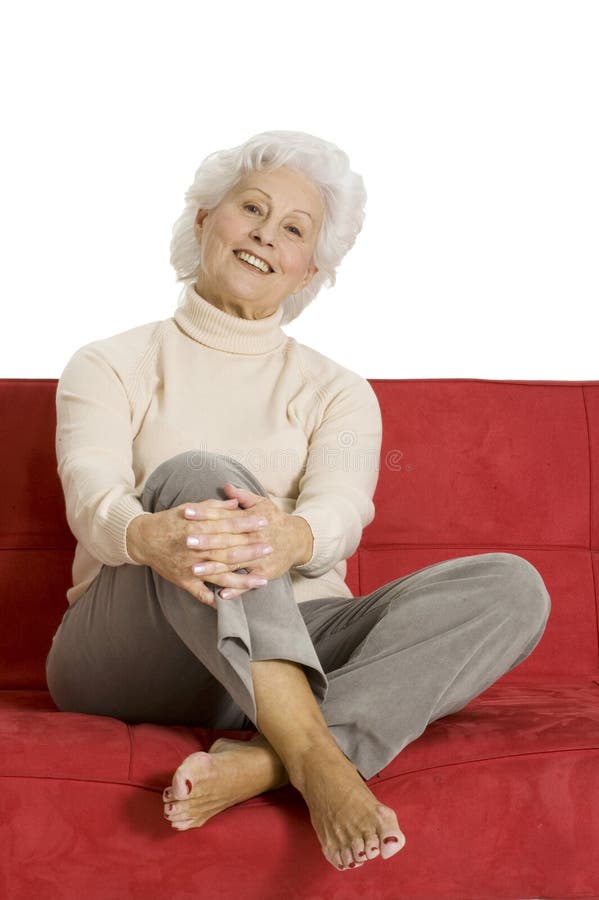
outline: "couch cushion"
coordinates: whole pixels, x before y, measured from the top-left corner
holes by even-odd
[[[599,874],[596,848],[599,832],[595,804],[599,783],[599,681],[560,677],[544,683],[539,675],[528,683],[492,686],[461,711],[434,722],[368,784],[381,802],[394,808],[408,843],[393,860],[373,862],[351,873],[337,873],[323,858],[302,797],[290,785],[257,797],[216,816],[202,827],[178,834],[163,820],[161,792],[184,757],[223,734],[247,740],[252,732],[220,732],[145,724],[130,727],[111,718],[50,711],[53,702],[42,692],[0,692],[0,842],[0,895],[25,900],[71,900],[83,894],[87,899],[180,900],[199,895],[205,900],[238,896],[248,900],[351,900],[366,896],[382,900],[455,900],[553,896],[562,898],[593,897]]]
[[[248,741],[256,731],[229,731],[181,726],[164,726],[148,723],[129,725],[111,717],[59,712],[46,692],[0,691],[0,774],[39,777],[54,777],[135,784],[160,792],[169,783],[174,771],[185,757],[196,750],[207,750],[217,736],[225,735]],[[432,722],[418,739],[409,744],[373,781],[392,778],[408,772],[469,762],[535,753],[565,752],[576,748],[599,749],[599,680],[536,676],[535,680],[493,685],[458,712]]]

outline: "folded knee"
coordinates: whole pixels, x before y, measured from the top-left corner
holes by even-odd
[[[177,505],[185,501],[198,502],[203,499],[228,499],[223,487],[227,481],[267,497],[266,491],[251,472],[241,463],[232,457],[203,449],[189,449],[164,460],[149,476],[144,487],[142,503],[147,510],[152,507],[152,497],[159,491],[163,493],[159,503],[160,508]]]
[[[529,622],[533,629],[537,629],[546,623],[551,609],[551,600],[542,576],[539,572],[529,561],[518,555],[504,552],[494,554],[505,568],[506,572],[506,587],[504,593],[505,600],[512,604],[519,619]]]

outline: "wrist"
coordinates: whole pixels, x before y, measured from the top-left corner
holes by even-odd
[[[126,530],[126,547],[127,553],[131,559],[140,564],[145,564],[144,549],[145,542],[141,533],[143,520],[147,514],[141,513],[133,518],[128,524]]]
[[[291,517],[295,520],[297,532],[296,544],[297,550],[293,564],[293,566],[303,565],[311,559],[314,551],[314,536],[307,520],[301,516],[292,514]]]

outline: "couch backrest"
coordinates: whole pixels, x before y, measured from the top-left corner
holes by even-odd
[[[501,550],[525,556],[541,573],[553,600],[552,613],[540,645],[516,671],[596,675],[599,671],[597,612],[599,572],[599,382],[524,382],[469,379],[370,380],[380,401],[384,426],[380,475],[374,499],[377,515],[363,533],[361,545],[348,563],[348,584],[356,596],[370,592],[384,583],[435,562],[459,556]],[[44,663],[53,635],[67,607],[66,591],[70,584],[75,540],[67,525],[54,448],[56,379],[0,379],[1,488],[0,526],[0,688],[46,689]]]

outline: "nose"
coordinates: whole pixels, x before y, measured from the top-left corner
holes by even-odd
[[[269,229],[266,223],[263,223],[256,226],[251,233],[251,237],[256,240],[261,244],[266,244],[270,246],[274,246],[274,240],[269,231]]]

